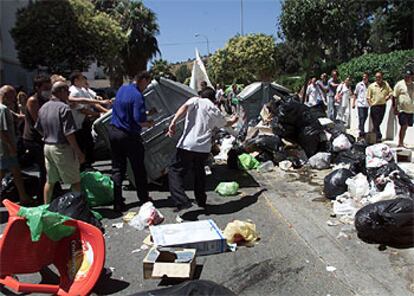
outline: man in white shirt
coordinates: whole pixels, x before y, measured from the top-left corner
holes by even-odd
[[[195,97],[191,98],[178,109],[169,127],[168,135],[171,137],[175,135],[176,131],[176,122],[181,118],[185,116],[185,124],[183,133],[177,145],[177,151],[172,163],[169,168],[169,185],[171,196],[177,207],[176,212],[193,206],[185,192],[184,185],[184,178],[187,172],[192,168],[194,177],[194,194],[198,205],[202,207],[206,207],[205,178],[205,163],[210,153],[212,145],[212,135],[213,129],[232,125],[239,119],[235,115],[228,123],[218,108],[214,105],[215,97],[215,91],[209,87],[200,92],[200,97]]]
[[[354,93],[354,97],[352,105],[352,108],[356,108],[354,107],[357,106],[359,125],[359,137],[363,138],[365,134],[364,127],[366,120],[368,117],[369,104],[367,100],[367,90],[369,83],[369,74],[368,72],[364,72],[362,77],[362,81],[359,82],[356,86]]]
[[[316,77],[312,77],[310,83],[307,88],[306,93],[306,103],[309,107],[313,107],[318,105],[323,102],[323,97],[321,92],[316,84]]]

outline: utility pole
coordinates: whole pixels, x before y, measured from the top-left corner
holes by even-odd
[[[207,51],[209,57],[210,55],[210,53],[209,40],[207,36],[202,34],[197,33],[196,32],[195,37],[201,37],[205,38],[207,47]]]
[[[244,35],[243,22],[243,0],[240,0],[240,23],[241,33],[242,37]]]

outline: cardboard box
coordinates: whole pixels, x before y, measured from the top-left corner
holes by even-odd
[[[212,219],[178,224],[168,224],[164,225],[150,226],[150,232],[155,246],[172,247],[193,248],[197,250],[197,255],[205,255],[224,252],[227,248],[227,244],[222,232],[217,226],[213,220]]]
[[[160,279],[166,277],[170,278],[191,279],[194,274],[196,266],[196,249],[170,248],[160,248],[152,247],[149,251],[143,261],[143,271],[144,279]]]

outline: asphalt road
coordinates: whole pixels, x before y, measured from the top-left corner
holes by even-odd
[[[195,206],[183,212],[182,217],[186,220],[213,219],[222,230],[231,220],[252,220],[256,225],[261,238],[255,247],[240,247],[236,251],[213,255],[197,257],[197,278],[210,280],[223,285],[239,295],[410,295],[414,262],[411,250],[403,251],[388,250],[381,253],[373,246],[361,243],[351,231],[347,240],[336,239],[340,228],[333,229],[326,226],[326,221],[329,217],[329,204],[320,201],[320,177],[307,174],[287,174],[279,171],[261,175],[253,174],[255,178],[246,173],[229,170],[224,167],[214,167],[212,175],[208,177],[208,212]],[[142,261],[147,251],[140,249],[149,230],[139,231],[125,224],[119,229],[111,226],[122,221],[122,217],[108,208],[98,210],[104,215],[106,250],[106,267],[112,270],[112,275],[101,278],[94,290],[94,295],[129,295],[137,292],[161,288],[171,283],[164,280],[143,280]],[[166,219],[165,223],[176,223],[176,215],[167,198],[169,194],[166,188],[153,187],[151,194],[156,204]],[[221,197],[214,193],[214,188],[221,181],[238,181],[240,185],[240,194],[235,197]],[[124,195],[130,207],[129,211],[138,211],[135,191],[125,190]],[[22,278],[33,281],[40,281],[40,276],[26,276]],[[101,163],[96,167],[105,172],[109,167]],[[331,272],[327,271],[327,266],[334,266],[338,270]],[[15,295],[3,288],[4,295]],[[0,229],[4,228],[5,222],[3,217]],[[366,257],[375,254],[371,259]],[[387,261],[382,263],[377,260]]]

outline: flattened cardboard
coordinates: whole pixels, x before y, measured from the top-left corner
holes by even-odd
[[[191,248],[197,249],[197,256],[224,252],[227,248],[226,239],[225,239],[221,230],[220,230],[212,219],[199,221],[182,223],[178,224],[169,224],[153,226],[150,226],[150,232],[155,246]]]
[[[196,264],[196,249],[170,248],[160,248],[152,247],[143,261],[144,279],[160,279],[166,277],[170,278],[191,279],[194,275]]]

